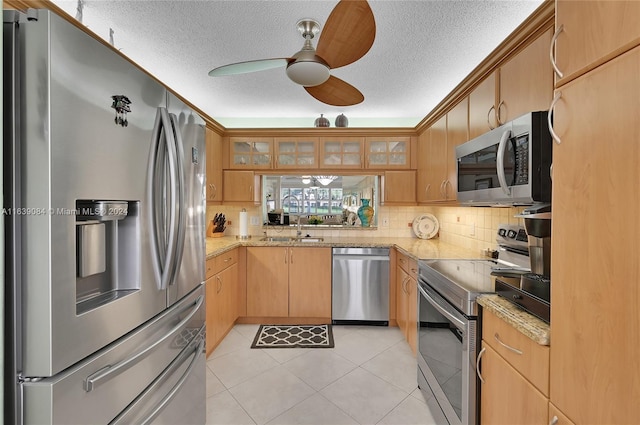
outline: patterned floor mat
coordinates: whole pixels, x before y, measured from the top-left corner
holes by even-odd
[[[331,325],[322,324],[324,325],[261,325],[252,344],[251,348],[334,348],[334,343]]]

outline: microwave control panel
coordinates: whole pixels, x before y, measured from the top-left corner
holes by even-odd
[[[515,166],[514,185],[525,185],[529,183],[529,134],[523,134],[512,139],[512,147],[514,151]]]

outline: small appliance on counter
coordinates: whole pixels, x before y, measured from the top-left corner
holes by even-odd
[[[525,209],[519,217],[524,219],[528,242],[528,248],[531,267],[531,272],[518,276],[503,275],[496,278],[495,287],[496,293],[530,313],[548,323],[550,322],[550,284],[551,218],[551,206],[547,204],[538,204]]]

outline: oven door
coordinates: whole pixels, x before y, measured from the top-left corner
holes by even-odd
[[[419,292],[418,379],[423,383],[427,382],[450,424],[477,424],[477,389],[475,373],[476,342],[476,320],[463,315],[423,281],[419,281]]]

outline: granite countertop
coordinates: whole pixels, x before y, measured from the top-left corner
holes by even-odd
[[[496,294],[486,294],[478,297],[477,301],[481,306],[494,314],[540,345],[550,346],[550,325],[543,321],[519,308],[512,303]]]
[[[207,258],[219,255],[240,246],[293,246],[316,247],[394,247],[398,248],[408,255],[416,259],[464,258],[482,258],[481,252],[460,247],[442,242],[438,239],[425,240],[416,238],[368,237],[324,237],[322,241],[316,242],[305,242],[259,241],[263,236],[255,236],[250,239],[241,240],[232,235],[219,238],[206,238],[206,254]]]

